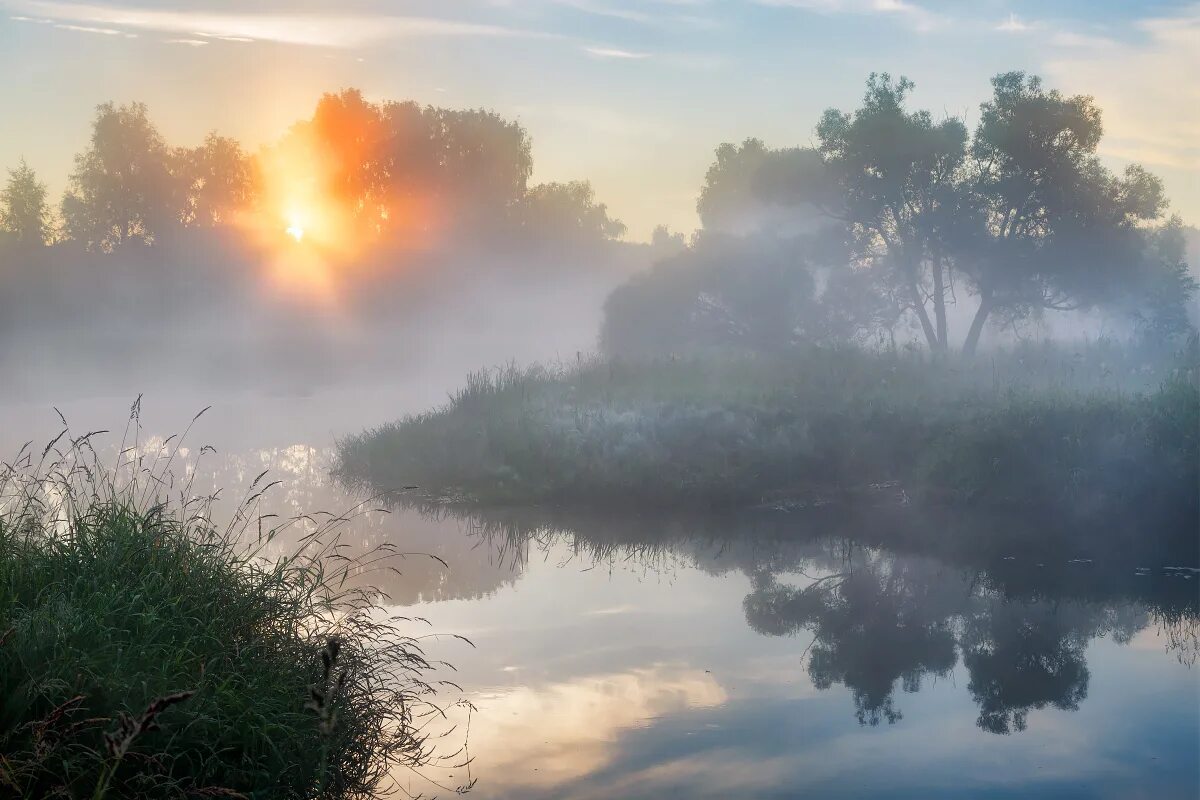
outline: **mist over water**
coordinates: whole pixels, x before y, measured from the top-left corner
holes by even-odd
[[[534,183],[536,145],[520,122],[495,113],[368,98],[355,89],[322,95],[312,113],[257,149],[213,133],[195,148],[168,142],[144,105],[100,105],[60,203],[26,163],[11,169],[0,196],[0,446],[38,486],[82,453],[155,482],[147,518],[209,497],[202,520],[227,520],[256,558],[285,560],[332,518],[340,539],[329,560],[416,644],[447,711],[431,725],[456,758],[395,766],[395,780],[410,793],[466,788],[481,798],[847,797],[1194,797],[1200,790],[1200,602],[1197,230],[1171,212],[1163,181],[1141,166],[1112,170],[1097,156],[1104,129],[1098,102],[1013,71],[995,76],[974,123],[917,108],[908,79],[871,73],[857,106],[827,111],[788,148],[753,139],[719,145],[696,190],[699,229],[636,241],[586,181]],[[308,687],[325,749],[336,741],[332,691]],[[0,504],[0,534],[34,527],[7,494]],[[337,636],[309,647],[330,686]],[[21,636],[41,635],[24,610],[1,594]],[[100,785],[128,769],[111,744]],[[20,686],[51,711],[72,700]],[[158,558],[159,537],[131,549]]]

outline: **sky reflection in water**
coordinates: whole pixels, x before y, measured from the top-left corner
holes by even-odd
[[[387,541],[410,555],[397,562],[401,574],[374,573],[402,614],[428,618],[434,631],[467,635],[477,648],[447,638],[434,646],[478,710],[470,718],[472,795],[482,798],[849,797],[1196,797],[1200,791],[1200,674],[1196,663],[1197,573],[1135,574],[1133,564],[1109,574],[1100,565],[1005,562],[980,567],[854,543],[856,523],[799,525],[785,515],[755,520],[546,520],[525,513],[481,519],[433,518],[410,511],[370,512],[352,522],[347,541],[365,549]],[[328,482],[329,427],[306,422],[301,430],[260,428],[241,411],[218,412],[216,427],[229,439],[196,468],[200,479],[235,490],[266,468],[282,483],[263,510],[281,513],[348,508],[356,499]],[[453,784],[465,778],[462,772],[433,776]]]

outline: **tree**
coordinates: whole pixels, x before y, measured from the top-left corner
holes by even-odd
[[[295,184],[295,166],[299,162],[309,171],[312,185],[292,186],[292,190],[333,202],[328,210],[351,222],[360,238],[366,236],[393,243],[427,237],[434,230],[452,228],[484,234],[512,221],[525,196],[532,169],[531,145],[526,130],[494,113],[480,110],[457,111],[404,103],[370,103],[355,89],[322,96],[311,119],[297,124],[266,155],[265,164],[271,177]]]
[[[1057,91],[1045,91],[1039,78],[1012,71],[993,78],[993,98],[981,105],[981,116],[971,148],[972,170],[968,186],[982,219],[980,246],[961,249],[958,260],[980,302],[963,347],[966,354],[974,353],[988,315],[1002,313],[1016,318],[1041,309],[1073,310],[1111,301],[1141,281],[1148,266],[1145,223],[1160,219],[1166,206],[1161,180],[1133,164],[1119,178],[1103,167],[1095,155],[1103,131],[1100,110],[1089,96],[1066,97]]]
[[[529,189],[520,206],[520,226],[537,240],[594,244],[618,238],[624,234],[626,227],[621,221],[609,217],[606,204],[596,202],[593,188],[586,180],[564,183],[543,183]]]
[[[601,343],[605,352],[616,355],[658,355],[710,348],[778,352],[795,344],[798,340],[819,335],[819,321],[814,301],[814,282],[808,266],[813,256],[801,243],[769,237],[740,237],[702,232],[692,245],[614,290],[605,304]]]
[[[50,233],[50,212],[46,201],[47,193],[45,185],[37,180],[36,175],[23,158],[16,168],[9,170],[7,181],[0,193],[0,228],[22,245],[41,245],[48,241]]]
[[[656,262],[682,253],[687,247],[687,239],[681,232],[672,233],[667,225],[657,225],[652,232],[650,248]]]
[[[68,237],[87,246],[107,252],[126,242],[139,241],[148,243],[180,218],[168,148],[150,119],[145,104],[137,103],[118,107],[108,103],[98,106],[89,149],[76,156],[76,167],[62,204],[64,226]]]
[[[776,150],[767,148],[760,139],[747,139],[739,147],[726,142],[717,148],[715,161],[708,170],[697,203],[697,212],[706,231],[741,236],[763,233],[793,236],[809,232],[826,221],[818,207],[827,179],[820,155],[815,150],[799,148]],[[807,206],[808,214],[798,213],[800,206]]]
[[[172,159],[172,169],[180,195],[176,202],[180,210],[180,220],[183,224],[209,226],[227,223],[235,212],[248,206],[256,196],[255,166],[236,140],[218,135],[214,132],[207,135],[202,145],[193,149],[183,148],[176,150]]]
[[[904,103],[914,84],[903,77],[895,83],[887,73],[869,76],[862,106],[851,115],[833,109],[826,111],[817,128],[821,153],[839,186],[841,207],[831,211],[845,222],[857,246],[857,256],[879,270],[881,280],[903,304],[902,309],[915,312],[930,348],[936,352],[947,350],[948,340],[946,305],[954,281],[954,263],[950,244],[957,226],[972,224],[960,180],[966,157],[967,130],[959,120],[949,119],[936,123],[927,111],[907,112]]]

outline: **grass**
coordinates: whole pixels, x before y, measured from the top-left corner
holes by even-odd
[[[1103,513],[1117,505],[1196,503],[1200,403],[1194,366],[1146,365],[1131,352],[1103,341],[1077,351],[1029,347],[981,361],[932,362],[913,354],[816,349],[789,359],[716,358],[635,363],[588,361],[569,368],[510,368],[473,375],[446,406],[340,441],[337,473],[343,481],[385,491],[417,486],[427,500],[447,503],[713,509],[833,499],[899,481],[910,497],[994,505],[1075,504]]]
[[[418,769],[442,756],[422,732],[429,718],[439,716],[433,670],[419,639],[402,634],[399,620],[384,616],[378,595],[367,589],[343,589],[345,576],[361,565],[339,556],[337,517],[310,517],[311,528],[290,555],[266,559],[267,544],[289,523],[281,521],[270,531],[251,512],[263,486],[256,481],[234,524],[221,529],[209,517],[212,498],[190,498],[188,485],[171,487],[167,458],[148,459],[136,446],[122,449],[122,459],[110,470],[100,463],[87,435],[73,440],[66,432],[37,458],[28,450],[0,476],[0,796],[24,798],[210,797],[331,798],[374,797],[402,767]]]

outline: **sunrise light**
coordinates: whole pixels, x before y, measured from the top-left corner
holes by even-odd
[[[292,215],[289,221],[289,225],[284,231],[297,242],[301,242],[304,239],[305,229],[302,219],[297,215]]]

